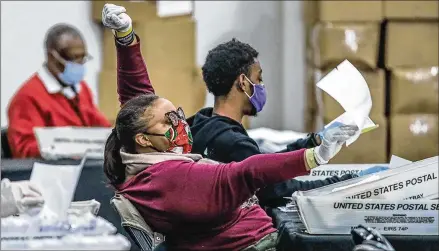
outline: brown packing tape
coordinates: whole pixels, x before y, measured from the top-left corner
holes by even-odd
[[[313,28],[312,41],[314,60],[314,66],[321,69],[328,69],[333,68],[346,59],[348,60],[358,68],[370,69],[374,69],[377,67],[379,47],[380,29],[380,25],[378,22],[362,23],[356,23],[340,22],[338,23],[319,23]]]
[[[391,69],[398,68],[413,68],[437,66],[439,65],[438,47],[439,41],[438,37],[439,31],[439,23],[435,22],[389,22],[387,29],[385,49],[385,57],[386,67]]]
[[[412,161],[416,161],[431,157],[438,155],[438,114],[422,114],[402,115],[398,114],[391,116],[390,125],[390,153],[409,160]]]
[[[361,21],[381,21],[383,17],[382,1],[372,1],[368,0],[364,1],[359,0],[353,1],[333,1],[321,0],[319,1],[310,1],[318,3],[319,15],[320,21],[327,21],[331,22],[342,21],[354,22]]]
[[[375,124],[380,126],[376,129],[361,135],[358,140],[348,147],[344,146],[340,151],[330,162],[330,164],[346,164],[353,163],[357,164],[374,163],[388,163],[387,144],[387,134],[388,136],[387,120],[384,115],[376,115],[371,117]],[[325,125],[333,120],[325,117]]]
[[[102,22],[102,11],[105,4],[109,3],[125,7],[127,13],[131,18],[135,22],[142,22],[157,18],[158,18],[157,14],[157,10],[155,1],[92,1],[92,19],[97,22]]]
[[[408,19],[412,20],[429,19],[439,19],[439,2],[430,0],[426,1],[422,1],[418,0],[414,1],[408,0],[384,0],[383,3],[384,14],[385,18],[392,19]]]
[[[385,78],[385,73],[383,69],[379,69],[374,71],[367,71],[359,70],[365,79],[369,87],[370,92],[372,100],[372,108],[370,114],[375,115],[385,115],[385,101],[386,97]],[[322,93],[323,105],[323,114],[326,118],[330,118],[334,119],[336,118],[345,112],[344,110],[336,100],[329,95],[324,92]],[[330,71],[324,71],[323,76],[327,74]]]
[[[390,83],[389,82],[390,88],[391,114],[430,113],[436,114],[439,112],[438,75],[438,66],[434,67],[413,69],[394,69],[391,74]]]

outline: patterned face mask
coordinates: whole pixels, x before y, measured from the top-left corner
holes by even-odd
[[[193,140],[190,128],[187,122],[183,111],[180,106],[176,111],[172,111],[165,114],[171,123],[171,127],[163,134],[157,134],[145,133],[148,135],[159,136],[163,136],[167,138],[169,142],[169,146],[166,152],[171,152],[175,153],[182,154],[190,153],[192,148]]]

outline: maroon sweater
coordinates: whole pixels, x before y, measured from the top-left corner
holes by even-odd
[[[242,204],[255,193],[257,189],[302,175],[306,174],[304,155],[305,149],[293,152],[278,154],[256,155],[238,163],[220,164],[207,164],[177,160],[165,161],[150,166],[126,182],[116,188],[135,205],[147,223],[156,231],[166,235],[170,250],[241,250],[256,242],[268,234],[277,230],[273,227],[271,218],[267,216],[263,209],[257,205],[241,209]],[[123,104],[136,95],[154,92],[140,50],[139,44],[128,47],[118,46],[118,90],[120,102]]]

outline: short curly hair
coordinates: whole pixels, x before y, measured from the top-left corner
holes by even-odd
[[[237,77],[242,73],[249,75],[249,69],[251,65],[255,63],[255,58],[257,58],[260,53],[248,44],[241,42],[234,38],[230,41],[221,44],[209,51],[202,69],[203,78],[207,86],[208,91],[216,97],[221,96],[226,96],[230,91]]]

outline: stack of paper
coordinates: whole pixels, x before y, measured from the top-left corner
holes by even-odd
[[[336,122],[352,125],[357,125],[361,131],[357,135],[346,141],[346,145],[348,146],[357,140],[361,134],[369,131],[377,127],[369,117],[370,111],[372,107],[372,100],[369,88],[364,78],[358,70],[347,60],[345,60],[318,82],[317,86],[332,97],[344,108],[345,112],[327,125],[326,124],[325,128]]]
[[[1,219],[1,249],[16,250],[120,250],[130,250],[130,242],[124,237],[116,234],[116,227],[102,217],[96,216],[101,204],[95,200],[72,202],[73,196],[84,164],[87,156],[85,156],[79,165],[49,165],[35,162],[30,180],[39,187],[45,202],[43,208],[33,208],[17,217],[13,216]]]

